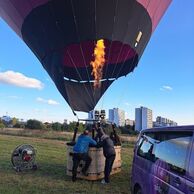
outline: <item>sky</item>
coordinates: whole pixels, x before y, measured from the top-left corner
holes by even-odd
[[[117,107],[125,111],[126,113],[125,117],[131,119],[135,119],[135,108],[142,106],[150,108],[153,112],[153,121],[158,116],[162,116],[170,119],[176,122],[180,125],[194,124],[194,19],[194,1],[190,0],[184,1],[174,0],[163,17],[152,36],[141,58],[137,68],[127,76],[119,79],[112,84],[96,106],[96,109],[104,109],[106,110]],[[64,118],[69,121],[78,120],[73,114],[70,108],[58,91],[49,76],[33,53],[9,26],[0,17],[0,116],[7,115],[25,120],[30,119],[37,119],[43,121],[63,122]],[[76,112],[79,118],[86,118],[88,114],[80,112]]]

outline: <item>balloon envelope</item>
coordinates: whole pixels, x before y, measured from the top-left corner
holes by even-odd
[[[30,0],[26,1],[22,0],[6,0],[0,2],[0,15],[25,42],[37,57],[54,82],[57,88],[73,110],[87,112],[93,109],[103,94],[112,83],[121,76],[125,76],[134,70],[153,32],[162,16],[172,0]],[[94,58],[94,52],[96,41],[103,38],[105,47],[105,62],[101,81],[101,87],[97,88],[93,88],[94,79],[92,72],[91,62]]]

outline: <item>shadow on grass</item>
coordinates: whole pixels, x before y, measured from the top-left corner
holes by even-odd
[[[36,170],[27,170],[20,172],[16,172],[12,166],[12,165],[9,161],[6,165],[4,161],[4,165],[3,166],[1,162],[0,172],[2,173],[15,174],[19,176],[24,176],[33,175],[33,177],[46,177],[50,179],[60,180],[64,180],[65,179],[70,180],[68,176],[66,174],[66,169],[65,165],[58,164],[46,163],[41,163],[43,162],[36,164],[38,165],[38,169]]]

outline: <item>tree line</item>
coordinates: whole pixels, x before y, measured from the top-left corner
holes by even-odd
[[[15,118],[11,118],[13,119],[8,122],[0,119],[0,128],[8,128],[6,127],[15,128],[21,128],[32,129],[47,130],[64,131],[73,131],[76,125],[76,122],[70,122],[68,125],[67,123],[53,122],[52,123],[46,122],[44,123],[38,120],[34,119],[30,119],[25,122],[21,121],[18,120],[20,119]],[[79,127],[82,131],[84,127],[84,126],[81,122],[80,124]]]
[[[68,124],[67,123],[53,122],[52,123],[46,122],[44,123],[38,120],[34,119],[30,119],[25,122],[21,121],[20,121],[16,118],[12,118],[12,120],[8,122],[4,121],[0,119],[0,129],[3,128],[9,127],[16,128],[32,129],[45,130],[63,131],[67,131],[71,132],[75,129],[77,122],[73,121]],[[117,133],[120,134],[135,134],[134,127],[134,126],[127,125],[122,127],[117,127]],[[85,129],[91,129],[93,125],[89,124],[79,123],[79,131],[81,132]],[[110,134],[112,132],[112,128],[111,125],[107,124],[103,124],[103,127],[106,133]]]

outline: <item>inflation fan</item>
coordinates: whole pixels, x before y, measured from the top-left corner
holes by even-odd
[[[35,160],[36,152],[34,148],[30,145],[24,144],[25,145],[21,145],[17,147],[16,147],[12,154],[11,159],[11,161],[15,170],[18,172],[26,170],[35,170],[37,169],[37,165],[35,164]]]

